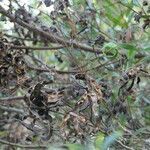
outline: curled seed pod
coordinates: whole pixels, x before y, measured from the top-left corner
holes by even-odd
[[[0,42],[0,51],[4,51],[6,47],[4,43],[1,41]]]
[[[134,15],[134,20],[139,23],[140,23],[141,15],[142,17],[142,12],[139,13]]]
[[[122,76],[124,80],[128,80],[129,78],[130,77],[126,74],[128,73],[124,73]]]
[[[94,44],[103,45],[105,41],[106,41],[104,36],[102,35],[100,35],[95,39]]]
[[[143,6],[147,6],[148,5],[148,1],[146,0],[143,1]]]
[[[150,26],[150,19],[146,19],[145,21],[144,19],[144,23],[142,27],[144,30]]]
[[[78,73],[80,74],[76,74],[75,77],[77,80],[85,80],[85,74]]]
[[[8,54],[3,58],[6,63],[11,63],[13,58],[12,59],[12,55],[10,54]]]
[[[63,63],[63,59],[62,58],[59,54],[55,53],[55,57],[58,61],[59,63]]]
[[[53,3],[51,0],[44,0],[44,3],[46,6],[47,7],[51,6]]]

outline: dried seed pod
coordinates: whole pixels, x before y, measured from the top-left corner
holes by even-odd
[[[95,39],[94,44],[103,45],[105,41],[106,41],[104,36],[102,35],[100,35]]]
[[[147,6],[148,5],[148,1],[146,0],[143,1],[143,6]]]
[[[51,6],[53,3],[51,0],[44,0],[44,3],[46,6],[47,7]]]
[[[6,56],[2,59],[7,63],[12,63],[13,58],[11,54],[6,54]]]
[[[80,73],[75,75],[75,79],[80,80],[85,80],[85,74],[82,74]]]
[[[140,23],[140,20],[142,16],[142,12],[138,12],[140,13],[134,15],[134,20],[139,23]]]

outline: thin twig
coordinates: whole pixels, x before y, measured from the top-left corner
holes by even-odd
[[[41,144],[37,145],[24,145],[10,142],[0,139],[0,143],[13,146],[23,148],[37,149],[42,148],[47,148],[47,146],[45,145],[39,145]]]
[[[15,96],[17,97],[12,97],[0,98],[0,102],[5,101],[3,102],[8,101],[21,100],[25,99],[24,98],[24,96]]]
[[[50,32],[48,33],[39,28],[36,27],[21,20],[22,19],[17,18],[13,15],[9,13],[1,6],[0,7],[0,13],[6,16],[10,19],[10,21],[14,22],[31,31],[41,36],[46,38],[51,42],[56,43],[69,47],[71,47],[86,51],[100,54],[101,53],[103,52],[98,48],[95,48],[95,52],[92,47],[89,46],[79,42],[75,41],[70,42],[70,40],[66,40],[61,37],[57,36]]]
[[[28,68],[36,71],[43,72],[49,72],[53,71],[60,74],[66,74],[77,73],[80,71],[63,71],[57,70],[52,68],[52,70],[44,68],[33,67],[28,65]]]
[[[24,114],[24,111],[23,110],[11,107],[3,106],[0,105],[0,109],[3,110],[10,112],[14,112]]]
[[[31,38],[27,38],[19,37],[14,35],[10,35],[6,33],[5,32],[4,36],[17,39],[24,41],[34,41],[36,39]],[[4,31],[3,30],[3,32],[4,32]],[[39,41],[38,40],[38,42],[39,42]]]
[[[14,49],[24,49],[37,50],[56,50],[64,48],[64,46],[48,47],[39,47],[25,46],[19,46],[13,45],[9,48]]]
[[[123,147],[128,150],[136,150],[125,145],[120,141],[117,141],[117,143],[118,143]]]

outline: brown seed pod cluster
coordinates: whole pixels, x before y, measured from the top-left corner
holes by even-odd
[[[145,0],[143,2],[142,10],[135,14],[134,19],[136,22],[141,23],[139,22],[143,21],[143,24],[142,27],[144,31],[146,29],[149,28],[150,24],[150,19],[149,15],[150,11],[150,5],[149,1]]]
[[[142,72],[146,74],[148,74],[148,72],[142,69],[144,68],[141,66],[137,66],[137,67],[129,69],[129,70],[123,73],[122,78],[121,80],[120,78],[121,87],[119,89],[118,95],[120,95],[121,90],[125,89],[124,90],[129,92],[133,87],[136,80],[136,82],[138,86],[141,80],[140,77],[140,73],[142,73]],[[127,87],[127,85],[131,80],[131,84]]]
[[[12,86],[14,86],[17,81],[18,77],[23,77],[25,74],[25,66],[24,53],[18,50],[15,50],[15,51],[11,49],[11,44],[5,38],[1,38],[0,41],[0,54],[1,52],[0,59],[0,81],[1,87]]]

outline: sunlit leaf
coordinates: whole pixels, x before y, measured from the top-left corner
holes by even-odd
[[[67,146],[69,150],[85,150],[85,147],[83,145],[79,144],[66,144],[66,146]]]
[[[113,133],[106,137],[102,147],[102,150],[107,150],[108,147],[112,145],[112,144],[116,142],[116,140],[120,138],[123,134],[121,131],[117,131],[113,132]]]
[[[96,150],[98,150],[102,149],[105,137],[105,134],[101,132],[97,134],[94,144],[96,148]]]

